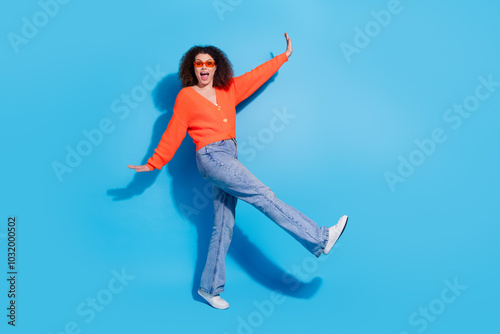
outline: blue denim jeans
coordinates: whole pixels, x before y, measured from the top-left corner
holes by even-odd
[[[303,245],[306,249],[317,257],[321,255],[328,239],[328,228],[324,226],[320,228],[315,222],[294,208],[278,199],[274,193],[254,176],[251,172],[238,161],[236,140],[229,139],[211,143],[196,151],[196,159],[198,169],[203,178],[213,184],[214,222],[213,230],[209,246],[207,261],[201,278],[200,289],[209,294],[215,295],[224,291],[225,279],[225,257],[231,242],[235,217],[235,208],[238,199],[248,202],[276,223]]]

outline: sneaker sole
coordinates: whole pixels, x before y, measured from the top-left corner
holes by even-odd
[[[324,254],[327,255],[338,241],[342,235],[347,225],[349,217],[347,216],[344,226],[340,234],[335,242],[332,246],[328,251],[328,253],[326,253],[323,251]]]
[[[346,221],[344,225],[344,227],[341,232],[337,240],[340,239],[340,238],[342,235],[347,225],[348,221],[349,218],[347,216]]]

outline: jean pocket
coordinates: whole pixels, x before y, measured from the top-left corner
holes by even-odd
[[[222,141],[217,141],[207,144],[206,147],[213,147],[222,146],[225,142],[225,140],[220,140]]]

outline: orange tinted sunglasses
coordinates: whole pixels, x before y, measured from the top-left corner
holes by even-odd
[[[210,68],[215,66],[215,61],[211,60],[205,62],[199,61],[194,61],[194,66],[197,67],[202,67],[204,65]]]

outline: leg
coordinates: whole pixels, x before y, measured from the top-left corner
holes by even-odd
[[[254,176],[251,172],[238,161],[235,143],[231,140],[227,140],[210,144],[197,151],[196,156],[199,170],[203,177],[219,188],[230,194],[251,204],[262,212],[296,239],[309,251],[318,257],[322,254],[328,239],[329,230],[325,227],[319,227],[316,223],[296,209],[278,199],[274,193]]]
[[[229,247],[232,237],[235,215],[235,207],[238,199],[214,185],[213,190],[214,216],[214,224],[208,252],[207,261],[201,278],[200,289],[205,292],[211,295],[216,295],[224,291],[225,279],[225,257]]]

